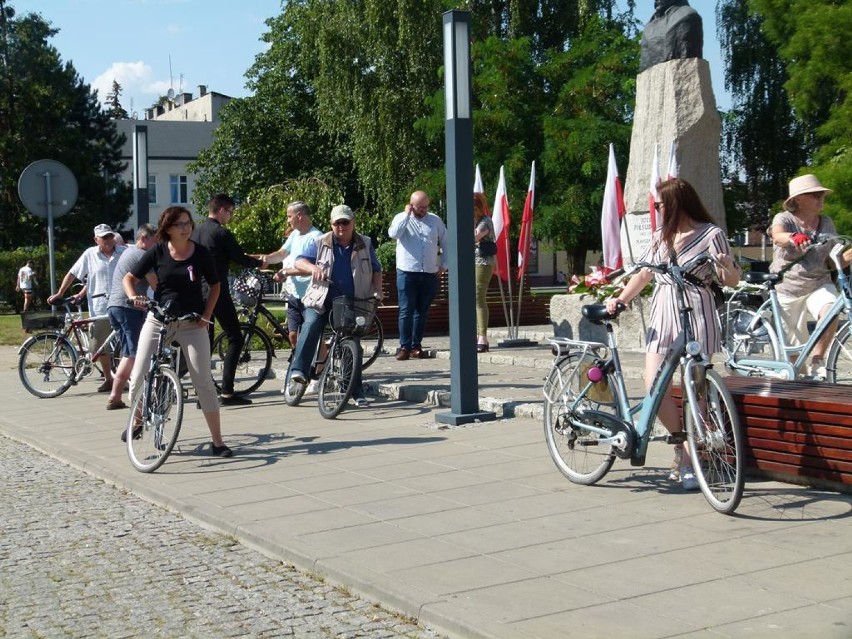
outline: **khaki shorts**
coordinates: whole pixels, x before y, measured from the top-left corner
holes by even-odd
[[[788,345],[793,346],[804,344],[808,338],[807,324],[810,316],[814,321],[818,321],[820,311],[827,305],[831,305],[836,301],[838,293],[835,287],[830,284],[824,284],[813,292],[799,297],[786,297],[779,295],[778,299],[782,312],[782,317],[785,330],[785,334]]]
[[[112,331],[112,328],[108,317],[103,317],[105,318],[96,321],[92,324],[91,331],[91,340],[90,347],[93,352],[107,339]],[[108,343],[102,354],[111,354],[111,348]]]

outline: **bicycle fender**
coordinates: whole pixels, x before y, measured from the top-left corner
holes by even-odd
[[[36,339],[43,335],[52,333],[39,333],[32,336],[25,340],[19,347],[17,351],[20,354],[24,349],[24,348],[28,347],[36,341]],[[76,351],[76,347],[69,341],[65,335],[54,333],[58,342],[62,344],[66,344],[72,347]]]

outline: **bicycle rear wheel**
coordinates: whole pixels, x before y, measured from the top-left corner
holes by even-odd
[[[320,414],[327,419],[333,419],[340,413],[351,396],[355,371],[355,367],[360,365],[360,355],[358,346],[352,339],[343,339],[342,341],[333,343],[320,378],[318,394],[318,405]]]
[[[57,397],[64,393],[74,382],[75,365],[78,358],[76,350],[63,334],[55,333],[42,333],[29,338],[21,347],[18,362],[18,374],[25,389],[32,394],[41,398]]]
[[[378,316],[374,316],[370,329],[360,338],[360,343],[363,350],[362,365],[362,371],[374,363],[381,353],[383,348],[384,335],[383,328]]]
[[[589,486],[603,478],[613,465],[616,454],[611,444],[600,442],[605,436],[591,430],[570,424],[570,417],[578,410],[591,410],[609,414],[616,417],[619,398],[617,387],[610,380],[599,382],[591,388],[573,410],[576,401],[588,383],[585,373],[593,360],[589,356],[581,357],[579,353],[571,353],[555,364],[544,383],[545,406],[544,411],[544,432],[549,453],[560,472],[572,482]],[[589,418],[589,425],[605,429],[609,427]]]
[[[826,379],[829,383],[842,384],[852,384],[852,327],[848,322],[840,328],[832,341],[830,348],[826,366]]]
[[[182,422],[183,412],[183,397],[181,385],[175,372],[168,368],[156,368],[151,379],[147,373],[140,384],[140,390],[132,401],[126,436],[128,455],[133,466],[139,471],[149,473],[159,468],[166,460],[173,449],[178,438]]]
[[[735,404],[731,395],[718,373],[706,368],[703,380],[693,382],[694,393],[686,395],[695,397],[695,401],[690,400],[683,413],[690,457],[702,493],[713,508],[722,514],[732,514],[739,504],[744,490],[744,436]],[[701,421],[697,424],[696,417]]]
[[[287,369],[283,391],[285,403],[290,406],[297,406],[306,392],[307,384],[294,381],[291,379],[292,365],[292,353],[291,356],[291,361]]]
[[[255,325],[241,324],[240,327],[243,338],[243,345],[236,363],[233,394],[237,396],[249,394],[258,388],[265,380],[271,368],[273,349],[272,345],[267,335]],[[230,341],[228,337],[224,332],[220,332],[214,340],[211,355],[211,366],[217,390],[221,392],[222,388],[223,365]]]

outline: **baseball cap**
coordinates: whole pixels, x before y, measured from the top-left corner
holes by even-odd
[[[99,224],[94,227],[94,235],[97,237],[104,237],[108,235],[115,235],[114,231],[113,231],[109,225],[105,224]]]
[[[342,204],[334,207],[331,212],[330,218],[330,222],[333,223],[338,220],[344,219],[347,220],[354,220],[354,214],[350,207],[346,205]]]

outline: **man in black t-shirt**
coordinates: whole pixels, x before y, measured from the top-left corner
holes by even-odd
[[[257,259],[246,254],[229,230],[223,227],[232,218],[236,203],[230,196],[224,193],[213,195],[208,204],[208,219],[196,227],[192,235],[192,240],[208,249],[212,256],[216,270],[222,283],[220,294],[214,310],[214,316],[228,337],[229,343],[223,362],[223,378],[220,398],[223,405],[241,405],[250,404],[252,400],[232,395],[237,361],[243,344],[243,339],[236,310],[227,285],[228,278],[229,262],[235,262],[245,267],[261,267],[265,265],[262,259]]]

